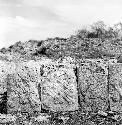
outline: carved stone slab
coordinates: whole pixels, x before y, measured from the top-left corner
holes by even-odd
[[[38,93],[38,87],[37,89],[39,77],[39,69],[38,64],[35,63],[37,62],[31,61],[29,62],[24,62],[17,64],[16,65],[15,72],[11,73],[8,74],[6,80],[8,87],[7,92],[9,93],[8,96],[8,111],[9,113],[15,110],[16,112],[20,107],[21,111],[27,112],[31,112],[31,110],[41,110],[41,104]]]
[[[80,105],[84,112],[85,111],[91,111],[95,112],[96,111],[101,110],[105,111],[107,109],[108,105],[108,98],[107,81],[107,67],[104,63],[104,66],[103,63],[93,61],[93,62],[90,61],[88,62],[81,63],[78,72],[78,86],[79,102]]]
[[[42,102],[43,108],[50,109],[48,110],[55,111],[73,111],[78,109],[78,99],[77,88],[76,77],[73,68],[70,67],[70,68],[64,65],[54,65],[50,64],[52,65],[46,65],[45,70],[46,71],[45,77],[43,81],[42,94]]]

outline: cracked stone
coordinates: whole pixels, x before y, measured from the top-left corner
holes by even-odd
[[[78,98],[77,92],[77,88],[76,77],[73,68],[70,67],[66,65],[62,64],[62,66],[58,65],[49,65],[45,67],[49,69],[48,70],[47,75],[44,81],[42,87],[43,85],[42,92],[42,103],[43,107],[48,109],[52,111],[73,111],[78,109],[78,101],[77,96]]]
[[[108,106],[108,99],[107,82],[107,68],[105,64],[104,64],[100,62],[90,61],[86,63],[85,62],[80,65],[78,72],[78,76],[79,80],[78,84],[79,90],[80,99],[79,102],[82,108],[86,111],[92,111],[94,112],[99,110],[104,111],[106,111]]]
[[[23,111],[30,112],[35,110],[40,111],[41,109],[41,103],[38,95],[38,91],[37,86],[39,78],[39,71],[40,71],[38,66],[36,62],[32,61],[29,62],[22,62],[18,64],[16,64],[15,73],[14,72],[10,74],[10,73],[8,74],[6,79],[8,86],[8,90],[7,90],[9,94],[8,99],[8,112],[10,113],[19,109],[17,108],[21,108],[22,113]]]

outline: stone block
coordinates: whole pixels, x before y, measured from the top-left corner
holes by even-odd
[[[109,66],[109,79],[110,77],[109,84],[109,95],[110,105],[110,109],[113,111],[122,112],[122,64],[120,63],[116,63]]]
[[[90,111],[95,112],[99,110],[106,111],[108,107],[108,98],[107,81],[107,76],[108,74],[107,69],[107,65],[104,64],[100,62],[92,61],[89,61],[82,63],[79,65],[78,72],[78,89],[79,99],[79,103],[83,111]]]
[[[32,61],[34,62],[24,62],[17,64],[16,65],[15,72],[7,75],[6,81],[7,83],[7,90],[9,94],[8,95],[8,113],[12,113],[10,112],[14,111],[18,112],[17,111],[19,108],[22,112],[41,111],[41,103],[39,98],[38,87],[37,89],[38,84],[39,74],[38,68],[39,68],[37,64],[36,66],[36,62]]]
[[[70,67],[63,64],[57,65],[53,64],[49,64],[45,66],[44,71],[45,72],[43,77],[42,88],[42,107],[51,111],[55,111],[53,112],[60,111],[73,111],[78,109],[78,99],[77,88],[76,77],[73,68]]]

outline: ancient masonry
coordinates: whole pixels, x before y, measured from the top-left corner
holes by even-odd
[[[113,111],[122,112],[122,64],[116,62],[116,60],[105,61],[101,60],[90,60],[86,59],[78,62],[69,57],[66,58],[57,60],[57,61],[46,58],[41,58],[43,59],[37,61],[31,60],[27,62],[16,63],[0,61],[0,94],[1,94],[7,91],[8,98],[7,103],[7,110],[8,114],[16,112],[20,110],[23,112],[27,112],[40,111],[43,109],[55,112],[66,111],[73,111],[77,110],[81,107],[83,111],[91,111],[95,112],[100,110],[101,111],[106,111],[108,110]]]

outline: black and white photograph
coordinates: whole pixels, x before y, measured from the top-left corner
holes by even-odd
[[[122,125],[122,0],[0,0],[0,125]]]

